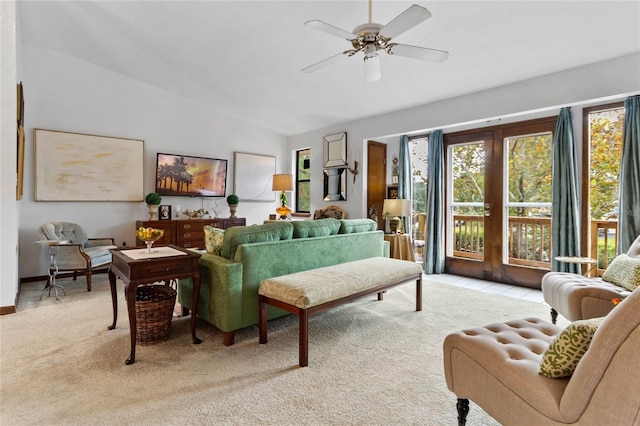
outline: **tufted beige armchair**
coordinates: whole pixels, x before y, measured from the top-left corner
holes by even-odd
[[[605,317],[595,333],[588,349],[579,361],[572,377],[550,378],[538,374],[542,356],[561,328],[539,319],[514,320],[456,332],[447,336],[443,344],[445,376],[448,388],[458,397],[458,424],[464,426],[469,408],[469,400],[474,402],[502,425],[640,425],[640,419],[640,371],[637,367],[637,359],[640,352],[640,291],[634,291]]]
[[[114,238],[88,238],[85,229],[78,224],[66,222],[51,222],[43,224],[39,229],[39,235],[42,240],[70,240],[71,244],[57,246],[55,261],[60,272],[67,271],[73,272],[74,281],[78,275],[85,275],[87,282],[87,290],[91,292],[91,275],[94,270],[107,267],[111,262],[111,254],[109,250],[117,247],[114,242]],[[47,281],[47,287],[51,284]]]
[[[613,309],[612,298],[625,298],[631,293],[624,288],[598,278],[586,277],[576,274],[561,272],[549,272],[543,276],[541,284],[544,301],[550,305],[552,321],[555,325],[558,312],[570,321],[594,318],[606,315]],[[627,255],[631,257],[640,257],[640,236],[638,236],[627,251]]]

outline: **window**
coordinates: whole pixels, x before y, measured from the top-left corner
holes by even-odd
[[[296,191],[296,204],[295,208],[296,212],[306,213],[310,213],[310,195],[311,173],[311,169],[310,165],[311,161],[311,149],[296,150],[296,176],[295,174],[296,181],[295,185]]]
[[[620,161],[622,154],[622,135],[624,124],[624,107],[622,103],[617,103],[588,108],[584,109],[584,139],[583,152],[589,155],[583,155],[583,167],[585,171],[583,175],[583,222],[591,226],[584,227],[585,231],[582,236],[583,246],[587,244],[587,251],[590,257],[598,260],[598,266],[597,275],[601,275],[615,256],[617,248],[617,228],[619,185]]]
[[[412,184],[413,192],[412,196],[413,204],[413,211],[420,213],[424,213],[426,210],[426,195],[427,173],[428,162],[427,159],[427,153],[428,137],[420,137],[418,138],[412,138],[410,148],[412,175]]]

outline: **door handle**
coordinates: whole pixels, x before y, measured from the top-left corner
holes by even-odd
[[[491,204],[489,203],[485,203],[484,206],[485,210],[484,211],[484,216],[486,217],[490,217],[491,215]]]

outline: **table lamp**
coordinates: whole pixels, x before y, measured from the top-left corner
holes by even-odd
[[[411,211],[411,200],[407,199],[385,199],[383,203],[383,214],[386,217],[391,217],[389,224],[390,231],[393,233],[402,233],[403,229],[401,217],[409,216]]]
[[[273,174],[273,182],[272,191],[281,191],[280,198],[282,205],[275,210],[280,215],[280,219],[286,219],[287,217],[292,211],[287,205],[287,197],[285,191],[293,191],[293,176],[290,174]]]

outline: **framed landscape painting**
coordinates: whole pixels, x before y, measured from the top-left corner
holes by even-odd
[[[144,161],[143,148],[144,142],[140,140],[110,137],[39,129],[34,130],[35,157],[35,200],[40,201],[143,201],[144,193],[143,183]]]

